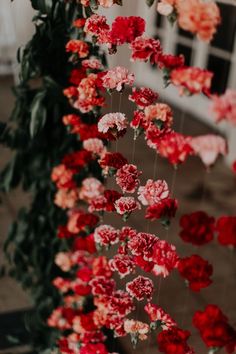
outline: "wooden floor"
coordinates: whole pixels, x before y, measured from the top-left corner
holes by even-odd
[[[197,253],[209,260],[214,267],[213,285],[197,294],[191,293],[186,289],[184,283],[175,272],[165,280],[154,279],[156,286],[160,290],[155,293],[153,301],[159,304],[174,317],[181,327],[192,331],[191,343],[198,354],[203,354],[207,353],[191,323],[191,319],[195,310],[202,309],[209,303],[218,304],[229,318],[232,324],[236,324],[236,255],[214,242],[202,247],[193,247],[183,243],[178,236],[178,218],[184,213],[202,209],[215,216],[236,214],[236,181],[230,170],[222,160],[218,161],[212,172],[206,173],[204,168],[198,159],[190,158],[187,163],[180,167],[175,174],[172,167],[158,157],[155,164],[155,154],[153,150],[147,148],[141,136],[135,144],[134,162],[143,173],[142,182],[151,177],[167,179],[169,186],[173,186],[174,195],[179,201],[180,205],[176,219],[172,224],[168,236],[157,222],[149,223],[144,220],[141,213],[129,219],[129,225],[140,231],[148,231],[156,234],[163,238],[168,237],[168,240],[177,246],[178,251],[182,256]],[[0,312],[23,308],[31,305],[27,295],[23,293],[14,281],[6,277],[1,279],[0,294]],[[22,196],[21,191],[16,191],[10,195],[8,200],[4,199],[4,205],[0,205],[0,241],[1,247],[5,237],[7,229],[11,222],[15,212],[20,205],[27,202],[27,198]],[[187,115],[181,124],[182,113],[176,110],[175,124],[177,130],[183,128],[183,133],[195,135],[202,134],[212,131],[211,129]],[[6,120],[12,108],[13,101],[10,92],[11,79],[0,80],[0,94],[1,120]],[[156,339],[152,338],[149,342],[140,343],[136,349],[132,348],[129,340],[122,340],[127,353],[150,354],[158,352],[155,343]],[[133,141],[130,132],[113,149],[118,149],[132,162]],[[123,94],[121,105],[121,111],[131,118],[132,106]],[[121,223],[118,217],[107,215],[104,221],[119,227]],[[5,149],[1,154],[1,167],[6,161],[10,155]],[[117,112],[119,99],[113,98],[113,104],[112,111]],[[142,320],[146,321],[147,319],[141,310],[141,305],[137,315]],[[109,185],[115,185],[110,180]],[[201,191],[205,190],[204,197]]]

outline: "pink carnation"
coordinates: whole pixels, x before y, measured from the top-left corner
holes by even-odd
[[[106,151],[106,147],[104,145],[102,140],[97,138],[89,138],[91,139],[84,140],[83,143],[83,148],[88,151],[100,156],[104,154]]]
[[[150,122],[151,121],[160,121],[165,127],[169,127],[172,125],[173,121],[173,113],[171,107],[166,104],[162,103],[158,103],[154,105],[147,106],[144,111],[145,115],[145,119]]]
[[[102,225],[98,227],[97,227],[94,232],[94,239],[96,243],[106,246],[117,243],[119,239],[119,234],[117,230],[111,226],[107,225]]]
[[[130,74],[127,69],[123,67],[118,66],[106,72],[104,76],[101,77],[102,85],[102,86],[108,90],[111,90],[116,89],[119,93],[124,87],[124,85],[127,85],[132,86],[134,82],[134,74]]]
[[[98,36],[102,31],[106,31],[109,30],[109,26],[106,21],[106,18],[107,17],[96,14],[94,14],[88,18],[85,23],[84,30],[86,33],[92,36]]]
[[[174,85],[178,87],[181,95],[185,93],[189,95],[190,94],[196,94],[203,93],[209,95],[210,90],[211,86],[211,82],[213,77],[213,73],[209,71],[196,67],[179,67],[181,68],[174,69],[171,73],[171,78],[170,76],[171,81]]]
[[[93,177],[90,177],[83,180],[82,185],[79,192],[79,198],[88,202],[88,203],[94,199],[95,198],[99,197],[104,191],[104,187],[102,183],[97,179]]]
[[[176,322],[172,319],[170,315],[165,312],[162,308],[156,305],[149,303],[145,305],[144,309],[148,315],[150,319],[151,322],[160,322],[160,324],[163,330],[166,330],[174,326],[177,326]]]
[[[109,113],[105,115],[99,120],[98,125],[98,131],[102,133],[106,133],[109,131],[116,131],[120,132],[126,129],[128,124],[127,120],[124,114],[118,112],[116,113]]]
[[[212,98],[212,102],[210,108],[211,111],[214,117],[217,122],[224,120],[231,124],[236,125],[236,90],[229,89],[228,88],[224,94],[220,96],[214,95],[210,98]]]
[[[219,154],[222,154],[224,157],[227,153],[227,144],[225,139],[220,136],[215,135],[211,134],[207,134],[209,135],[205,135],[192,138],[190,143],[195,153],[195,154],[199,155],[203,163],[208,167],[214,164]]]
[[[82,66],[87,69],[98,70],[103,68],[103,66],[101,62],[97,59],[95,58],[91,58],[93,59],[87,59],[82,61]]]
[[[139,180],[138,178],[141,174],[140,170],[139,172],[136,165],[130,164],[126,164],[117,170],[116,177],[116,181],[118,185],[119,185],[123,192],[130,193],[134,193],[139,184]]]
[[[124,322],[124,328],[125,332],[139,338],[140,340],[144,340],[147,339],[147,335],[149,331],[149,325],[145,323],[131,319],[126,319]]]
[[[56,194],[55,196],[54,203],[59,207],[63,209],[70,209],[75,207],[76,205],[77,200],[79,199],[79,194],[77,189],[59,189]]]
[[[98,0],[99,5],[104,7],[105,8],[109,8],[117,1],[115,0]]]
[[[158,1],[157,5],[157,9],[158,13],[159,13],[164,16],[168,16],[172,14],[175,8],[174,7],[176,0],[161,0],[160,2]]]
[[[126,290],[131,296],[136,298],[139,301],[143,300],[146,296],[147,298],[147,300],[151,300],[154,289],[154,286],[152,280],[146,277],[140,276],[139,276],[132,280],[133,281],[127,283],[126,286]]]
[[[114,204],[115,204],[115,207],[118,214],[123,215],[128,214],[128,215],[133,211],[141,208],[140,203],[139,203],[132,197],[122,197],[118,199],[117,199]]]
[[[166,181],[162,180],[152,181],[154,180],[149,179],[146,184],[147,185],[139,187],[138,192],[139,196],[138,198],[144,206],[145,205],[151,205],[156,204],[169,197],[169,190]]]
[[[114,258],[109,261],[109,265],[112,271],[117,271],[122,279],[124,277],[127,275],[128,275],[133,272],[135,268],[135,264],[130,256],[126,255],[115,255]]]
[[[55,263],[62,271],[67,272],[70,270],[73,264],[70,253],[64,252],[60,252],[56,255],[55,259]]]
[[[219,8],[214,1],[194,0],[182,1],[184,0],[177,0],[178,23],[181,28],[192,33],[196,33],[198,37],[202,40],[209,42],[213,37],[216,31],[216,28],[219,24],[221,20]]]
[[[168,243],[167,241],[163,240],[158,240],[158,241],[155,245],[153,251],[153,261],[155,264],[153,269],[153,273],[156,275],[161,275],[164,277],[168,276],[171,271],[178,266],[179,258],[176,252],[176,248],[175,246]]]

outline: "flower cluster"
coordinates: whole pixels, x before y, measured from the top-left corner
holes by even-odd
[[[202,311],[198,311],[194,314],[193,321],[194,326],[199,330],[202,339],[207,347],[217,349],[225,348],[228,353],[233,353],[236,347],[236,332],[234,328],[230,325],[226,316],[222,312],[218,306],[214,305],[209,305]]]
[[[168,17],[171,21],[175,21],[176,17],[179,26],[183,29],[197,35],[201,40],[208,42],[212,39],[220,22],[220,12],[218,7],[215,2],[211,0],[206,2],[203,0],[162,0],[158,2],[157,11],[161,14]]]

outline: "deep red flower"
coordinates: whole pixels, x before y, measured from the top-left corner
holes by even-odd
[[[160,68],[171,69],[173,69],[184,66],[184,63],[185,59],[183,55],[175,56],[176,55],[166,54],[162,54],[159,58],[159,60],[158,64]]]
[[[143,18],[135,16],[126,17],[122,17],[120,16],[116,18],[112,24],[111,33],[110,31],[110,36],[112,44],[117,45],[121,45],[125,43],[130,43],[137,37],[141,36],[145,30],[145,21]]]
[[[132,50],[132,55],[131,60],[134,61],[138,60],[147,62],[146,61],[150,60],[151,63],[158,63],[159,58],[162,52],[160,41],[152,38],[148,38],[141,36],[143,37],[138,37],[130,44],[131,52]]]
[[[80,83],[82,79],[86,77],[86,69],[82,67],[82,68],[77,69],[73,69],[70,74],[69,81],[72,84],[78,86]],[[78,92],[77,90],[77,94],[78,96]]]
[[[187,341],[190,336],[190,332],[188,331],[183,330],[177,327],[172,327],[171,329],[165,330],[158,334],[157,339],[158,347],[160,351],[161,352],[167,354],[186,354],[190,352],[191,352],[191,348],[188,346]]]
[[[136,103],[135,104],[140,108],[143,108],[148,106],[154,103],[158,98],[158,94],[149,88],[146,88],[143,87],[139,88],[134,88],[132,89],[132,93],[133,94],[129,95],[129,100]]]
[[[97,343],[95,344],[89,343],[84,346],[82,346],[80,350],[80,354],[108,354],[108,352],[104,344],[102,343]]]
[[[57,237],[60,238],[66,238],[66,239],[70,238],[74,236],[74,234],[69,231],[66,225],[60,225],[58,228],[57,233]]]
[[[96,331],[97,329],[97,327],[94,322],[94,314],[93,312],[89,312],[91,313],[82,314],[78,317],[80,317],[80,321],[81,325],[85,331]]]
[[[91,234],[85,237],[79,237],[75,238],[73,245],[73,249],[76,251],[77,250],[84,250],[92,254],[97,252],[96,247],[94,239],[94,234]]]
[[[199,291],[203,288],[207,287],[213,282],[210,278],[213,272],[213,267],[209,263],[209,262],[205,260],[201,257],[197,255],[192,255],[192,256],[184,258],[183,258],[179,261],[178,268],[180,275],[187,280],[188,283],[191,290],[195,291]]]
[[[196,311],[193,318],[193,324],[200,332],[202,339],[207,347],[214,348],[220,348],[225,347],[229,353],[234,351],[229,351],[235,346],[236,342],[236,331],[230,325],[226,316],[222,312],[218,306],[210,304],[210,305],[206,306],[205,310],[201,311]]]
[[[174,218],[178,207],[178,203],[176,199],[168,198],[166,198],[159,203],[152,205],[148,206],[146,210],[145,218],[153,220],[158,219],[162,219],[169,220],[170,218]]]
[[[232,165],[232,170],[235,175],[236,175],[236,160],[235,160]]]
[[[92,270],[88,267],[84,267],[80,269],[76,272],[76,276],[79,280],[80,279],[85,282],[89,282],[91,280],[92,276]]]
[[[197,211],[190,214],[183,215],[180,220],[180,225],[182,228],[180,235],[183,241],[197,245],[202,245],[207,243],[213,240],[214,236],[215,226],[215,221],[214,217],[211,217],[206,213],[202,211]]]
[[[117,170],[123,166],[128,163],[127,159],[121,154],[117,152],[118,153],[115,153],[107,152],[99,162],[101,167],[105,169],[105,168]]]
[[[66,165],[69,168],[82,168],[90,162],[92,158],[92,154],[89,152],[85,150],[81,149],[82,150],[78,151],[65,155],[65,156],[62,161],[62,163]]]
[[[216,230],[218,234],[218,240],[221,245],[229,246],[233,246],[236,247],[236,216],[221,216],[217,221],[216,226]]]

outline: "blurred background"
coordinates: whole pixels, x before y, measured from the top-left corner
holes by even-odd
[[[146,147],[141,137],[137,142],[135,148],[135,162],[143,172],[143,181],[153,176],[166,179],[170,186],[173,186],[174,195],[180,202],[179,213],[169,232],[169,241],[177,245],[181,255],[191,255],[193,248],[183,244],[178,236],[178,216],[184,213],[201,209],[215,216],[236,214],[236,182],[229,165],[236,157],[236,130],[224,125],[216,126],[209,115],[206,99],[201,96],[190,98],[180,98],[175,87],[163,90],[161,77],[157,71],[147,64],[133,63],[129,61],[130,52],[128,46],[121,47],[115,56],[109,57],[110,67],[118,65],[125,66],[135,73],[137,85],[147,86],[159,92],[162,100],[171,104],[175,110],[175,129],[184,133],[195,135],[217,132],[227,137],[229,144],[229,155],[227,159],[218,161],[211,173],[207,173],[198,159],[192,158],[175,173],[168,163],[160,159],[155,163],[155,153]],[[206,68],[214,72],[213,91],[217,93],[223,93],[227,87],[236,89],[236,7],[221,3],[222,24],[210,46],[201,42],[190,34],[169,25],[163,17],[158,16],[153,6],[150,10],[142,0],[124,0],[124,7],[114,6],[105,12],[111,22],[118,15],[138,15],[144,17],[147,23],[147,34],[160,39],[165,51],[174,54],[185,54],[186,64]],[[214,264],[215,272],[213,285],[199,294],[189,294],[177,275],[168,278],[161,286],[158,301],[184,328],[191,328],[191,318],[188,314],[214,300],[229,315],[231,322],[236,325],[235,297],[236,283],[236,257],[232,257],[229,250],[212,243],[200,249],[193,250]],[[16,52],[18,47],[24,45],[31,37],[34,30],[31,21],[33,14],[29,1],[23,0],[0,0],[0,121],[7,121],[15,103],[11,88],[18,79],[18,69],[16,61]],[[31,305],[29,298],[11,278],[5,277],[0,280],[0,338],[2,328],[7,326],[12,327],[12,317],[8,317],[11,313],[17,316],[15,310],[30,309]],[[1,250],[8,229],[20,206],[29,203],[29,196],[24,196],[19,189],[7,196],[1,195],[0,214],[0,240]],[[132,137],[130,132],[119,145],[118,150],[131,160]],[[128,92],[122,95],[121,111],[130,116],[134,108],[127,98]],[[192,343],[200,354],[207,353],[193,329]],[[11,153],[1,147],[0,160],[0,169],[10,159]],[[132,227],[145,230],[147,226],[142,223],[138,217],[131,217],[130,222]],[[13,350],[4,350],[0,345],[0,353],[22,353],[27,350],[22,346]],[[161,234],[162,231],[158,223],[150,224],[150,232]],[[154,338],[148,345],[148,353],[157,352]],[[147,342],[135,349],[135,353],[144,352]],[[128,353],[133,353],[130,344],[125,340],[124,345]],[[118,109],[118,95],[113,104],[113,110]],[[119,225],[118,221],[114,218],[113,223]]]

